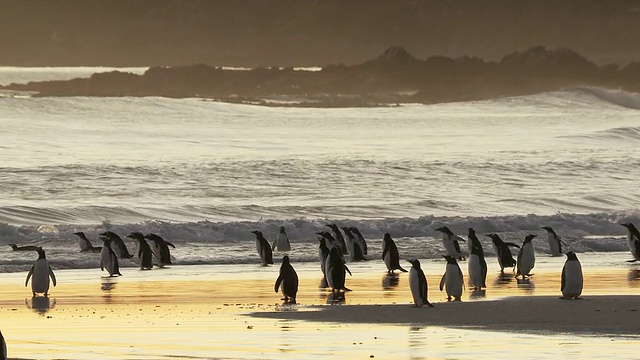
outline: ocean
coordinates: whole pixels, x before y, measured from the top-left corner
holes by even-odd
[[[628,251],[622,222],[640,223],[640,94],[585,87],[540,94],[483,101],[428,105],[414,104],[373,108],[332,108],[268,107],[223,103],[202,99],[64,97],[32,97],[26,93],[0,92],[0,242],[0,272],[26,271],[31,267],[35,254],[13,252],[3,244],[43,245],[54,268],[98,268],[99,254],[80,253],[74,231],[84,231],[97,246],[99,233],[110,229],[123,237],[133,231],[158,234],[177,246],[172,252],[176,265],[259,263],[252,230],[260,230],[272,242],[280,225],[286,228],[292,243],[292,262],[317,262],[316,231],[327,230],[326,223],[358,227],[370,244],[370,258],[379,258],[383,234],[389,232],[396,241],[403,258],[438,259],[444,250],[436,228],[445,224],[464,238],[470,226],[480,234],[498,232],[504,240],[520,243],[529,232],[540,235],[534,243],[538,253],[549,251],[543,226],[552,226],[573,251],[603,253]],[[79,77],[113,68],[5,68],[0,68],[0,84]],[[494,254],[487,237],[482,236],[488,256]],[[127,259],[121,266],[137,266],[137,261]],[[123,70],[142,73],[146,68],[131,68]]]

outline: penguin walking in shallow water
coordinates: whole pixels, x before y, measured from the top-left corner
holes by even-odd
[[[355,237],[356,241],[360,246],[363,255],[367,255],[368,253],[368,246],[365,239],[357,227],[351,227],[349,228],[351,232]]]
[[[343,255],[349,254],[348,253],[348,251],[347,246],[345,240],[340,231],[340,230],[336,224],[327,224],[326,226],[330,228],[333,231],[334,237],[339,245],[341,251]]]
[[[547,238],[549,245],[551,256],[557,257],[563,255],[562,248],[563,245],[566,245],[551,227],[544,226],[541,228],[547,231]]]
[[[102,272],[106,269],[110,277],[117,276],[121,276],[119,269],[118,257],[114,251],[111,247],[111,239],[107,237],[103,237],[103,247],[101,252],[101,256],[100,267]]]
[[[277,236],[272,246],[272,250],[283,251],[290,251],[291,249],[290,242],[287,234],[286,233],[284,226],[280,226],[278,235]]]
[[[73,234],[79,237],[79,245],[81,249],[81,252],[92,252],[97,253],[101,252],[102,248],[103,247],[95,247],[86,236],[84,232],[75,232]]]
[[[268,242],[260,231],[251,231],[256,237],[256,248],[259,255],[262,261],[262,266],[266,266],[269,264],[273,264],[272,250]]]
[[[403,272],[407,272],[407,270],[403,269],[399,263],[399,254],[398,249],[395,243],[391,237],[389,233],[385,233],[383,240],[383,247],[382,258],[388,270],[388,273],[393,273],[394,270],[399,270]]]
[[[350,271],[344,262],[344,260],[337,247],[332,247],[326,261],[326,278],[328,286],[332,289],[333,298],[335,298],[337,292],[351,291],[345,285],[347,272],[352,275]]]
[[[109,239],[110,241],[110,245],[118,257],[122,259],[129,259],[133,257],[129,252],[123,240],[118,235],[111,231],[107,231],[100,234],[100,235]]]
[[[535,265],[535,250],[532,241],[537,235],[533,234],[530,234],[526,236],[522,246],[519,251],[517,257],[517,267],[516,278],[521,275],[523,279],[531,276],[530,272]]]
[[[633,223],[623,223],[622,226],[626,227],[628,231],[627,240],[627,244],[630,251],[634,259],[627,261],[630,262],[640,261],[640,233]]]
[[[443,244],[448,255],[453,257],[459,260],[464,260],[464,257],[461,251],[459,241],[465,241],[465,240],[453,234],[451,230],[445,226],[440,227],[434,230],[442,233],[442,238]]]
[[[414,304],[417,307],[421,307],[425,304],[430,307],[435,307],[428,300],[428,285],[426,277],[424,273],[421,268],[419,260],[416,259],[412,260],[406,260],[412,264],[412,267],[409,272],[409,284]]]
[[[35,298],[37,293],[42,293],[46,297],[48,296],[48,292],[50,285],[50,278],[55,288],[56,284],[56,278],[52,270],[46,257],[45,251],[39,247],[37,251],[39,256],[38,258],[28,273],[25,283],[25,287],[27,286],[31,277],[32,277],[31,282],[32,293]]]
[[[175,245],[167,241],[160,236],[152,233],[145,235],[145,239],[152,241],[152,251],[158,262],[158,265],[161,267],[172,264],[171,256],[169,246],[175,249]]]
[[[481,290],[482,288],[486,288],[487,264],[484,255],[483,248],[473,228],[468,228],[468,238],[469,244],[471,244],[468,262],[469,286],[474,290]]]
[[[138,257],[140,261],[140,270],[151,270],[153,267],[153,253],[151,248],[145,239],[143,234],[139,232],[134,232],[126,236],[127,237],[132,239],[138,241]]]
[[[514,259],[509,247],[515,247],[520,248],[520,246],[516,244],[508,242],[504,242],[497,234],[492,233],[485,236],[489,236],[492,240],[499,264],[501,269],[501,273],[504,273],[504,268],[507,267],[514,268],[516,265],[516,260]]]
[[[583,275],[581,265],[576,255],[572,250],[566,253],[567,259],[563,267],[562,273],[561,284],[562,299],[579,299],[583,288]]]
[[[461,297],[464,285],[462,272],[455,258],[451,256],[447,255],[442,255],[447,261],[445,272],[442,277],[439,286],[440,291],[444,291],[442,290],[445,289],[448,297],[448,301],[451,301],[452,297],[453,297],[455,301],[461,301]]]
[[[296,272],[290,263],[289,257],[285,255],[283,258],[279,274],[274,286],[276,294],[281,286],[284,299],[285,304],[296,304],[296,297],[298,289],[298,277]]]

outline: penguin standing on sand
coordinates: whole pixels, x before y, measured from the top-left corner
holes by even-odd
[[[153,253],[151,248],[145,239],[143,234],[139,232],[134,232],[126,236],[127,237],[138,241],[138,257],[140,261],[140,270],[151,270],[153,267]]]
[[[5,340],[0,330],[0,360],[7,360],[7,348]]]
[[[522,246],[519,251],[517,257],[517,267],[516,278],[521,275],[523,279],[531,276],[530,272],[535,265],[535,252],[532,241],[537,235],[533,234],[530,234],[526,236]]]
[[[110,239],[110,245],[118,257],[122,259],[129,259],[133,257],[129,252],[123,240],[118,235],[111,231],[107,231],[99,235]]]
[[[346,238],[349,255],[349,260],[353,262],[354,261],[364,261],[368,260],[364,257],[364,253],[360,243],[353,233],[349,227],[342,227]]]
[[[448,297],[448,301],[451,301],[452,297],[453,297],[455,301],[461,301],[461,297],[463,289],[463,275],[461,270],[455,258],[451,256],[447,255],[442,255],[447,261],[445,272],[442,277],[439,286],[440,291],[446,288],[446,292]]]
[[[445,226],[440,227],[434,230],[437,231],[442,232],[442,240],[446,251],[448,255],[460,260],[464,260],[464,257],[461,251],[459,241],[465,241],[465,240],[453,234],[451,230]]]
[[[274,286],[276,294],[281,286],[284,299],[285,304],[296,304],[296,296],[298,289],[298,277],[296,272],[292,266],[291,266],[289,257],[285,255],[283,258],[279,274]]]
[[[494,233],[486,235],[492,239],[492,240],[499,264],[501,269],[501,273],[504,273],[504,268],[507,267],[514,268],[516,265],[516,261],[510,251],[509,247],[515,247],[520,248],[520,246],[516,244],[508,242],[504,242],[497,234]]]
[[[345,240],[340,231],[340,230],[336,224],[327,224],[326,226],[332,229],[335,238],[339,245],[343,255],[349,254],[348,253],[348,251],[347,246]]]
[[[562,273],[561,284],[562,299],[579,299],[583,288],[583,275],[581,265],[576,255],[573,251],[566,252],[567,259],[563,267]]]
[[[278,235],[277,236],[272,246],[272,250],[283,251],[290,251],[291,249],[290,242],[287,234],[286,233],[284,226],[280,226]]]
[[[344,260],[337,247],[332,247],[327,258],[326,269],[326,278],[328,286],[332,289],[333,298],[337,298],[334,296],[341,291],[350,291],[345,285],[347,271],[351,276],[352,274],[344,262]]]
[[[544,226],[541,228],[547,231],[547,237],[551,254],[551,256],[557,257],[563,255],[562,249],[562,245],[566,245],[551,227]]]
[[[383,240],[383,247],[382,258],[388,270],[388,273],[393,273],[394,270],[399,270],[403,272],[407,272],[407,270],[403,269],[399,263],[399,254],[398,249],[395,243],[391,237],[389,233],[385,233]]]
[[[631,253],[634,258],[635,259],[627,261],[630,262],[640,261],[640,233],[633,223],[623,223],[622,226],[626,227],[628,231],[627,240],[627,244],[629,249]]]
[[[121,276],[119,269],[118,257],[114,251],[111,247],[111,239],[107,237],[103,237],[103,247],[101,252],[101,256],[100,267],[102,272],[106,269],[110,277],[117,276]]]
[[[409,284],[412,295],[413,300],[416,307],[421,307],[426,304],[430,307],[435,307],[428,300],[428,285],[426,277],[424,273],[421,268],[419,260],[416,259],[412,260],[406,260],[412,264],[412,267],[409,272]]]
[[[145,239],[152,241],[152,251],[157,260],[160,267],[172,264],[171,256],[169,246],[175,249],[175,245],[167,241],[160,236],[152,233],[145,235]]]
[[[262,261],[262,266],[266,266],[269,264],[273,264],[272,250],[268,242],[260,231],[251,231],[256,237],[256,248],[259,255]]]
[[[482,245],[477,237],[473,228],[468,228],[468,240],[470,245],[470,253],[468,261],[469,286],[475,290],[481,290],[482,288],[486,288],[487,264],[485,259]]]
[[[368,253],[368,246],[365,239],[357,227],[351,227],[349,228],[352,234],[354,235],[357,242],[362,250],[363,255],[367,255]]]
[[[93,245],[86,236],[84,232],[75,232],[73,234],[79,237],[79,245],[81,249],[81,252],[92,252],[97,253],[101,252],[102,248],[103,247],[97,247],[93,246]]]
[[[33,276],[31,283],[32,293],[35,298],[37,293],[42,293],[46,297],[48,297],[48,292],[50,285],[50,278],[55,288],[56,284],[56,278],[46,258],[45,252],[41,247],[37,250],[39,257],[34,264],[28,273],[25,283],[25,287],[27,286],[31,277]]]

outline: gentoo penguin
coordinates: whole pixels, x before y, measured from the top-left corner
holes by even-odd
[[[280,269],[279,275],[275,283],[274,289],[277,294],[281,285],[282,289],[282,292],[284,299],[285,304],[296,304],[296,296],[298,289],[298,277],[296,272],[292,266],[291,266],[289,257],[285,255],[283,258],[282,263]]]
[[[37,251],[42,247],[29,245],[25,246],[18,246],[15,244],[8,244],[12,249],[14,251]]]
[[[325,240],[325,245],[329,248],[333,247],[337,247],[341,254],[343,254],[340,246],[339,243],[329,232],[325,231],[319,231],[321,232],[316,232],[316,234],[322,236]]]
[[[34,264],[28,273],[25,283],[25,287],[27,286],[31,277],[33,276],[31,283],[32,293],[35,298],[37,293],[43,293],[47,298],[50,285],[50,278],[55,288],[56,284],[56,278],[46,258],[45,252],[42,248],[38,248],[39,257]]]
[[[326,278],[328,286],[332,289],[332,293],[335,299],[335,293],[341,291],[351,291],[345,287],[346,273],[348,272],[351,276],[351,272],[345,264],[344,260],[337,247],[332,247],[326,261]]]
[[[81,252],[93,252],[97,253],[101,252],[102,248],[103,247],[94,247],[90,241],[86,236],[84,232],[75,232],[73,234],[79,237],[79,245],[81,249]]]
[[[628,247],[631,253],[634,258],[635,259],[627,261],[630,262],[640,261],[640,233],[633,223],[624,223],[620,225],[622,225],[628,229],[627,241]]]
[[[526,236],[522,246],[519,251],[517,257],[517,267],[516,278],[521,275],[523,279],[530,276],[531,276],[530,272],[535,265],[535,252],[532,241],[537,235],[533,234],[530,234]]]
[[[357,227],[350,227],[349,229],[355,237],[355,238],[360,245],[363,255],[367,255],[368,253],[368,246],[365,239]]]
[[[460,260],[464,260],[464,256],[462,255],[460,246],[458,241],[465,241],[465,240],[453,234],[451,230],[445,226],[440,227],[434,230],[437,231],[442,232],[442,240],[445,248],[448,255]]]
[[[446,269],[441,279],[439,287],[440,291],[446,288],[447,295],[449,302],[453,296],[455,301],[461,301],[461,297],[463,289],[463,275],[461,270],[455,258],[451,256],[447,255],[442,255],[447,261]]]
[[[367,260],[364,256],[363,250],[359,241],[352,232],[349,227],[342,227],[345,234],[348,249],[349,253],[349,261],[365,261]]]
[[[256,248],[259,255],[262,261],[263,266],[267,266],[269,264],[273,264],[272,254],[272,250],[268,242],[260,231],[251,231],[256,237]]]
[[[111,231],[107,231],[100,234],[100,235],[110,239],[110,245],[118,257],[122,259],[128,259],[134,257],[129,252],[124,242],[118,235]]]
[[[327,224],[326,226],[332,229],[335,238],[339,245],[343,255],[349,254],[348,253],[348,251],[345,240],[340,231],[340,230],[336,224]]]
[[[138,247],[138,255],[140,262],[140,270],[149,270],[153,268],[153,253],[151,248],[145,239],[143,234],[140,232],[134,232],[126,236],[127,237],[138,241],[139,246]]]
[[[7,360],[7,348],[5,340],[0,330],[0,360]]]
[[[573,251],[566,252],[567,259],[563,267],[561,283],[562,299],[578,299],[581,294],[583,286],[583,275],[581,265],[576,255]]]
[[[323,274],[323,276],[326,276],[326,262],[330,251],[326,244],[326,240],[322,237],[318,237],[319,245],[319,258],[321,266],[321,270]]]
[[[562,245],[566,245],[551,227],[544,226],[541,228],[547,231],[547,237],[549,245],[551,256],[557,257],[563,255],[562,249]]]
[[[118,257],[111,247],[111,239],[107,237],[103,237],[103,247],[101,251],[101,256],[100,267],[103,272],[106,269],[110,276],[121,276],[119,269]]]
[[[419,260],[416,259],[412,260],[406,260],[412,264],[412,267],[409,272],[409,281],[410,289],[412,294],[414,305],[417,307],[421,307],[426,304],[430,307],[435,307],[428,300],[428,285],[426,277],[424,273],[421,268]]]
[[[173,247],[175,250],[175,245],[165,240],[161,236],[151,233],[146,235],[145,234],[145,239],[152,241],[152,251],[160,267],[172,264],[171,256],[169,246]],[[269,247],[268,242],[266,247]]]
[[[283,251],[290,251],[291,249],[290,242],[287,234],[286,233],[284,226],[280,226],[279,232],[272,246],[272,250]]]
[[[477,237],[473,228],[468,228],[468,240],[471,245],[470,248],[470,253],[468,261],[469,286],[474,290],[480,290],[487,287],[486,286],[487,264],[485,259],[482,245]]]
[[[389,233],[385,233],[383,240],[383,247],[382,258],[388,270],[388,273],[392,273],[396,269],[403,272],[407,272],[407,270],[403,269],[399,263],[399,254],[398,249],[395,243],[391,237]]]
[[[510,267],[512,268],[516,266],[516,261],[513,257],[509,248],[510,247],[521,247],[518,245],[513,243],[505,242],[496,234],[489,234],[485,236],[489,236],[492,240],[499,264],[501,269],[501,273],[504,273],[504,267]]]

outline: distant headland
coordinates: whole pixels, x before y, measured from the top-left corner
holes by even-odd
[[[314,71],[289,68],[258,68],[243,70],[229,69],[201,64],[170,67],[152,67],[141,75],[116,71],[95,74],[88,78],[59,81],[31,82],[27,84],[10,84],[0,89],[35,92],[35,96],[90,96],[109,97],[132,96],[155,96],[175,98],[202,98],[225,102],[280,106],[307,106],[320,107],[385,106],[401,103],[433,103],[480,100],[537,93],[575,87],[600,87],[640,92],[640,62],[633,62],[623,67],[613,64],[599,66],[576,52],[566,48],[550,49],[540,46],[509,54],[498,61],[488,61],[475,57],[456,57],[434,56],[425,60],[417,59],[400,46],[390,46],[378,57],[360,64],[348,66],[341,64],[325,66]]]

